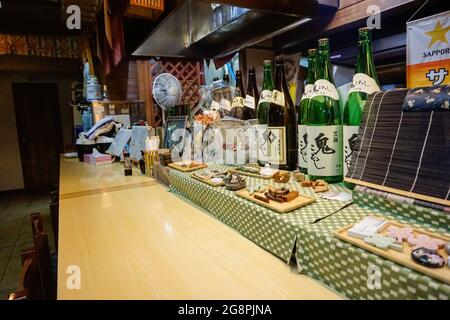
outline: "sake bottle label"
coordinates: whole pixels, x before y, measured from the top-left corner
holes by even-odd
[[[310,99],[312,95],[314,87],[314,85],[312,84],[307,84],[304,89],[304,91],[303,95],[301,99],[301,101],[305,99]]]
[[[255,109],[255,98],[253,96],[247,95],[246,94],[245,103],[244,101],[244,106],[252,109]]]
[[[266,132],[266,138],[268,142],[268,159],[272,164],[277,165],[282,165],[286,164],[286,127],[283,126],[279,127],[268,127],[268,130]]]
[[[260,124],[256,126],[257,145],[258,153],[258,160],[262,162],[267,162],[268,160],[269,145],[268,136],[268,126],[265,124]]]
[[[285,98],[283,92],[277,90],[273,90],[271,99],[271,103],[281,106],[285,107]]]
[[[231,105],[231,108],[240,107],[244,107],[244,103],[245,101],[243,97],[235,97],[235,99],[234,97]]]
[[[265,102],[270,103],[272,95],[272,91],[270,90],[263,90],[260,95],[260,98],[259,103],[261,103]]]
[[[222,98],[220,101],[220,107],[225,110],[230,111],[231,109],[231,105],[229,100]]]
[[[220,109],[220,105],[219,102],[218,102],[214,100],[213,100],[211,104],[211,108],[209,109],[214,110],[218,110]]]
[[[352,83],[350,89],[349,88],[349,93],[356,92],[362,92],[367,94],[371,94],[374,92],[380,91],[380,89],[375,80],[366,74],[362,73],[356,73],[353,77]]]
[[[298,155],[299,167],[304,168],[308,168],[308,150],[309,152],[308,143],[307,126],[305,125],[298,125]]]
[[[356,151],[358,139],[358,134],[359,126],[343,126],[343,134],[344,156],[343,162],[344,170],[344,175],[345,177],[350,167],[352,155],[356,152]]]
[[[335,100],[339,100],[339,96],[338,92],[336,88],[330,81],[324,79],[320,79],[316,81],[314,85],[313,92],[310,98],[313,98],[319,96],[326,96],[331,98]]]
[[[342,165],[343,156],[342,151],[342,142],[343,138],[342,125],[335,125],[333,126],[308,126],[307,131],[310,148],[310,156],[308,160],[308,174],[319,176],[335,176],[342,175],[343,170]]]

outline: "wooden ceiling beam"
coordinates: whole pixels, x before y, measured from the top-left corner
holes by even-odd
[[[201,0],[201,1],[213,3],[218,3],[256,10],[267,11],[286,14],[292,15],[296,15],[304,17],[310,17],[314,16],[317,12],[318,4],[316,0],[248,0]]]

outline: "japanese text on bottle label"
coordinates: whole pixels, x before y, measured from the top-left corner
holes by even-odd
[[[268,127],[268,129],[266,132],[266,138],[268,142],[269,151],[268,158],[271,164],[277,165],[281,165],[286,164],[286,127]]]
[[[332,83],[327,80],[323,79],[320,79],[315,82],[313,90],[311,97],[312,98],[319,96],[326,96],[331,98],[335,100],[339,100],[339,96],[338,92],[336,88]]]
[[[356,152],[356,151],[358,139],[358,134],[359,126],[344,126],[343,129],[343,133],[344,155],[343,163],[344,167],[344,175],[345,177],[350,167],[352,155]]]
[[[310,148],[310,155],[308,163],[308,174],[319,176],[333,176],[342,175],[343,171],[342,164],[343,157],[342,148],[342,125],[337,125],[335,126],[308,126],[307,130]]]
[[[380,91],[380,89],[375,80],[369,76],[363,73],[356,73],[353,77],[352,83],[350,89],[349,88],[349,93],[356,92],[362,92],[367,94],[371,94],[374,92]]]
[[[312,84],[307,84],[304,89],[304,93],[301,99],[301,101],[305,99],[310,99],[313,93],[314,85]]]
[[[299,166],[302,168],[307,168],[308,162],[308,152],[309,150],[308,145],[307,126],[305,125],[298,125],[298,152]]]

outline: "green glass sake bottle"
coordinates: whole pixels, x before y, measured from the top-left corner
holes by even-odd
[[[343,168],[342,164],[343,156],[342,137],[343,133],[339,102],[339,95],[334,83],[330,59],[329,39],[325,38],[318,41],[318,59],[319,67],[318,78],[315,82],[307,113],[307,132],[310,148],[310,155],[308,161],[308,174],[311,180],[322,179],[330,183],[342,181],[343,175]]]
[[[270,60],[265,60],[264,63],[263,84],[257,108],[257,115],[258,123],[257,130],[258,162],[260,165],[264,165],[267,163],[268,151],[267,128],[269,107],[272,94],[274,87],[272,75],[272,66]]]
[[[308,66],[307,77],[303,95],[301,99],[299,110],[298,123],[298,152],[299,170],[304,173],[307,173],[308,165],[308,159],[309,149],[307,131],[307,112],[309,105],[312,92],[314,87],[314,83],[317,79],[317,49],[308,49]]]
[[[364,106],[369,95],[380,90],[379,83],[373,60],[371,40],[371,32],[369,28],[361,28],[358,30],[359,35],[357,63],[351,86],[348,95],[348,99],[345,105],[343,115],[343,134],[344,156],[343,164],[344,166],[344,178],[350,166],[352,155],[356,148],[358,139],[358,131]]]
[[[284,170],[296,170],[298,161],[297,134],[297,124],[295,107],[290,94],[286,79],[284,65],[284,59],[277,56],[275,64],[275,84],[269,107],[268,122],[268,133],[267,137],[269,142],[269,160],[272,165]]]

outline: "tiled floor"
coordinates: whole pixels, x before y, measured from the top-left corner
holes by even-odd
[[[22,249],[33,246],[31,224],[29,218],[29,213],[40,212],[44,221],[44,228],[48,234],[51,251],[54,251],[54,246],[49,209],[49,192],[33,193],[23,193],[6,194],[0,195],[0,300],[6,299],[8,295],[16,289],[21,269],[21,258],[20,254]]]

